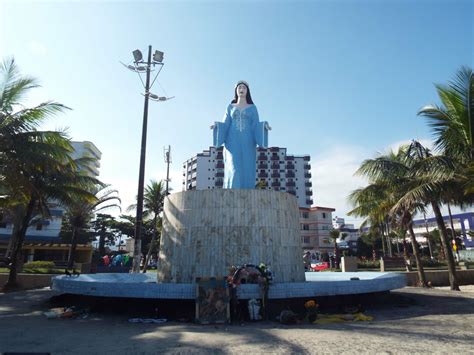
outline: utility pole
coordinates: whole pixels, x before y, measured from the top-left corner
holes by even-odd
[[[146,152],[147,132],[148,110],[149,99],[156,101],[166,101],[174,97],[161,97],[150,92],[150,90],[157,78],[163,66],[163,59],[164,53],[160,51],[156,50],[152,58],[152,46],[149,44],[147,62],[143,61],[143,56],[140,50],[133,51],[134,60],[133,65],[129,65],[122,63],[125,67],[133,72],[138,73],[145,90],[144,96],[145,96],[144,104],[143,121],[141,147],[137,201],[134,246],[132,273],[140,273],[141,252],[143,216],[144,183]],[[151,67],[160,66],[150,86],[150,79]],[[146,73],[146,84],[144,84],[140,74]]]
[[[169,195],[169,180],[170,182],[169,173],[169,166],[171,162],[171,149],[169,144],[167,149],[165,146],[164,151],[164,156],[165,162],[167,165],[166,184],[166,196]]]
[[[145,172],[146,142],[147,140],[147,129],[148,111],[150,79],[151,59],[152,46],[150,45],[148,49],[148,59],[146,63],[146,76],[145,93],[142,134],[141,147],[138,190],[137,199],[136,224],[135,229],[134,250],[132,272],[136,273],[140,272],[142,231],[143,217],[144,178]]]

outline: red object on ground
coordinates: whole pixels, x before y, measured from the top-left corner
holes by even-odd
[[[327,262],[321,262],[317,263],[311,264],[311,269],[314,271],[321,271],[329,268],[329,263]]]

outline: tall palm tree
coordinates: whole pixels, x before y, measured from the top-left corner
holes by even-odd
[[[431,206],[440,232],[441,241],[448,264],[448,271],[451,290],[459,290],[459,285],[457,280],[455,263],[449,241],[448,234],[441,211],[440,207],[443,201],[443,184],[456,178],[455,173],[457,162],[451,158],[443,155],[433,155],[430,150],[422,145],[418,141],[413,141],[407,149],[407,159],[413,162],[410,174],[410,178],[403,195],[399,199],[396,205],[397,208],[402,208],[418,203],[423,203]]]
[[[454,79],[446,85],[435,85],[439,97],[441,101],[441,105],[431,104],[423,107],[417,114],[422,116],[428,120],[428,124],[432,129],[435,140],[435,148],[445,157],[453,160],[455,167],[453,176],[448,176],[450,180],[454,180],[456,184],[463,186],[465,193],[463,202],[471,204],[474,203],[474,74],[471,68],[467,67],[461,67],[458,71]],[[446,181],[448,179],[444,178],[437,180]]]
[[[55,102],[46,102],[31,108],[26,108],[21,104],[22,100],[30,90],[38,87],[36,80],[30,77],[20,75],[19,71],[13,59],[2,62],[0,69],[0,188],[5,200],[10,201],[16,212],[12,237],[11,250],[12,265],[5,288],[15,287],[16,281],[17,269],[24,239],[28,227],[37,214],[44,216],[49,216],[49,202],[54,201],[62,203],[67,203],[78,197],[89,198],[94,197],[84,189],[91,183],[99,184],[98,180],[79,174],[77,165],[69,155],[74,151],[65,132],[40,131],[36,129],[44,119],[54,114],[64,111],[67,107]]]
[[[155,180],[150,180],[150,183],[145,187],[144,194],[144,218],[151,218],[153,227],[153,233],[150,246],[144,263],[143,272],[145,273],[147,269],[150,258],[155,247],[158,244],[159,236],[157,232],[160,227],[161,223],[159,216],[163,210],[164,199],[166,196],[166,190],[165,185],[163,181],[158,182]],[[129,206],[128,211],[136,209],[136,204]]]
[[[115,195],[119,192],[116,190],[110,189],[108,185],[99,185],[93,187],[90,192],[95,196],[95,200],[92,201],[88,199],[80,199],[73,201],[71,205],[66,206],[66,215],[72,228],[72,236],[68,259],[68,267],[71,268],[73,267],[78,234],[87,226],[95,213],[111,208],[118,208],[120,211],[120,205],[116,204],[121,202],[120,198]]]
[[[427,284],[417,243],[412,224],[414,213],[422,207],[417,201],[403,205],[398,205],[398,201],[405,193],[409,185],[411,177],[411,170],[414,163],[407,154],[407,147],[401,147],[397,153],[391,152],[373,159],[367,159],[361,165],[356,174],[364,176],[369,179],[369,185],[363,189],[356,190],[350,195],[350,199],[356,207],[350,214],[365,214],[371,216],[385,216],[387,213],[393,222],[394,220],[400,227],[409,231],[411,241],[415,258],[420,286],[426,286]],[[385,222],[379,218],[379,224]]]

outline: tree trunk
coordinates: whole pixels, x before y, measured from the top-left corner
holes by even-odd
[[[418,245],[415,234],[413,230],[412,223],[410,223],[409,228],[409,234],[410,234],[413,251],[413,253],[415,257],[419,282],[420,286],[425,287],[427,287],[427,284],[422,262],[419,251]]]
[[[449,203],[447,204],[449,216],[451,228],[451,232],[452,236],[453,246],[456,242],[456,236],[454,228],[452,215],[450,207],[450,205]]]
[[[408,252],[408,250],[406,240],[407,239],[403,238],[403,252],[406,265],[406,268],[408,272],[411,272],[412,270],[410,259]]]
[[[153,249],[155,248],[157,232],[156,224],[157,222],[157,216],[155,213],[153,221],[153,233],[150,246],[147,254],[144,261],[143,272],[144,273],[146,273],[148,266],[149,261],[151,257]]]
[[[72,232],[71,244],[70,246],[68,260],[68,264],[67,264],[69,269],[73,268],[74,266],[75,250],[76,252],[77,239],[78,229],[79,228],[73,227]]]
[[[392,244],[390,236],[390,232],[389,228],[388,223],[384,223],[383,225],[386,233],[386,237],[388,252],[389,256],[392,257],[393,255],[392,248]]]
[[[17,272],[20,261],[20,258],[22,254],[22,248],[28,226],[32,216],[36,200],[31,197],[26,209],[25,214],[22,219],[20,227],[15,234],[12,235],[12,245],[11,266],[8,279],[6,285],[5,283],[4,289],[10,289],[16,287],[17,281]]]
[[[100,236],[99,234],[99,253],[101,256],[105,256],[106,252],[105,251],[105,235],[101,234]]]
[[[449,279],[451,290],[455,290],[460,291],[458,282],[456,274],[455,262],[451,250],[448,239],[447,232],[441,212],[437,202],[431,201],[432,208],[435,215],[439,230],[440,230],[440,237],[441,241],[448,265],[448,271]]]
[[[379,229],[381,232],[382,244],[382,248],[383,256],[386,256],[386,246],[385,244],[386,242],[383,230],[383,226],[382,224],[380,229]]]

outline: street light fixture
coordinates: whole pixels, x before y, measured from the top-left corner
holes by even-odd
[[[143,62],[143,56],[140,50],[133,51],[134,65],[127,65],[122,63],[125,67],[134,72],[138,73],[141,81],[145,89],[145,94],[142,134],[138,189],[137,199],[136,220],[134,247],[132,273],[140,273],[141,249],[141,242],[143,219],[144,180],[147,132],[148,110],[148,106],[149,98],[155,101],[165,101],[171,98],[163,97],[150,93],[150,89],[153,85],[161,70],[164,64],[163,61],[164,53],[156,50],[152,60],[151,54],[152,52],[152,48],[151,44],[148,48],[148,55],[147,62]],[[150,86],[150,74],[152,70],[152,65],[154,68],[157,64],[160,67]],[[140,74],[146,72],[146,83],[144,84]]]

